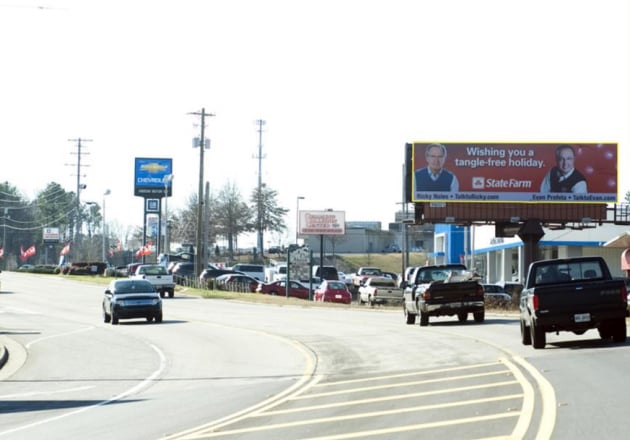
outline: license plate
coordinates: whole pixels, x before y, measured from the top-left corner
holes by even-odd
[[[336,294],[335,297],[337,299],[341,299],[342,297],[342,295],[340,294]]]
[[[590,313],[584,313],[580,314],[575,314],[574,317],[574,321],[577,323],[588,322],[591,320]]]

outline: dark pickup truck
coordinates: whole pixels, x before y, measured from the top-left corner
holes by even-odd
[[[570,331],[580,335],[591,329],[597,328],[602,339],[611,339],[616,342],[624,342],[626,338],[627,291],[623,280],[613,278],[604,259],[600,257],[577,257],[573,258],[544,260],[530,263],[526,282],[520,298],[520,326],[522,343],[538,349],[544,348],[546,344],[546,332]]]
[[[403,297],[403,309],[407,324],[415,324],[418,314],[420,318],[420,326],[427,326],[429,322],[429,317],[445,315],[451,316],[456,315],[461,323],[468,319],[468,313],[473,313],[475,322],[483,322],[485,318],[484,290],[477,277],[462,264],[448,264],[446,265],[420,266],[413,269],[405,286]]]

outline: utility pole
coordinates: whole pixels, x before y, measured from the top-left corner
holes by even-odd
[[[263,261],[264,254],[263,247],[263,205],[262,182],[262,160],[264,157],[262,154],[262,135],[263,127],[267,122],[261,119],[260,119],[255,122],[258,126],[259,139],[258,150],[258,155],[253,157],[258,158],[258,198],[257,230],[258,228],[257,245],[259,250],[261,262]]]
[[[201,112],[191,112],[190,115],[200,116],[201,120],[201,128],[200,137],[196,146],[198,146],[200,150],[199,179],[198,186],[198,201],[197,224],[196,247],[195,263],[196,275],[199,276],[204,268],[205,264],[204,265],[206,250],[204,249],[203,236],[204,238],[203,231],[205,228],[203,223],[204,203],[204,188],[203,184],[204,180],[204,152],[205,148],[209,148],[209,143],[206,145],[205,132],[205,119],[207,116],[212,117],[216,114],[206,113],[204,108],[202,108]]]
[[[76,143],[77,147],[76,153],[71,153],[77,155],[77,160],[76,164],[65,164],[68,165],[76,165],[76,208],[75,226],[74,247],[78,252],[79,248],[79,245],[81,229],[81,213],[80,196],[81,190],[86,188],[86,184],[81,184],[81,171],[82,167],[86,167],[90,165],[83,165],[81,162],[83,155],[88,155],[89,153],[84,152],[82,143],[91,142],[91,139],[84,139],[79,138],[75,139],[70,139],[67,141]],[[75,254],[75,260],[78,255]]]

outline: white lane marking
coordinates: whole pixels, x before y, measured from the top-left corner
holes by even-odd
[[[26,344],[25,346],[28,350],[31,346],[35,344],[46,340],[70,335],[94,329],[96,327],[92,326],[91,326],[63,333],[60,333],[56,334],[35,339]]]
[[[82,391],[88,389],[95,388],[95,386],[82,386],[78,387],[60,390],[43,392],[33,392],[21,393],[5,395],[0,395],[0,399],[8,399],[17,398],[38,396],[45,395],[52,395],[56,394],[73,392]]]
[[[146,387],[162,374],[166,367],[166,358],[156,345],[149,344],[152,349],[157,353],[160,359],[160,363],[158,367],[151,375],[135,386],[111,398],[92,405],[45,419],[0,432],[0,436],[10,434],[48,423],[68,417],[80,414],[89,410],[106,405],[113,402],[117,401],[139,392]]]
[[[0,308],[0,313],[11,313],[27,315],[40,315],[43,313],[34,311],[27,309],[11,306],[6,306],[1,309]]]

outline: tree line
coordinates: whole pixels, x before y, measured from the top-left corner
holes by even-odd
[[[74,261],[101,260],[101,248],[103,241],[107,243],[108,254],[121,248],[131,251],[139,248],[147,239],[152,240],[157,237],[143,237],[144,230],[142,226],[122,225],[115,219],[107,218],[107,226],[103,228],[103,207],[95,202],[81,202],[74,191],[65,191],[59,183],[51,182],[42,190],[37,193],[34,200],[29,200],[21,194],[18,188],[8,182],[0,183],[0,222],[2,237],[2,267],[6,269],[8,259],[20,257],[20,247],[28,247],[34,244],[42,250],[31,258],[34,263],[56,261],[62,247],[71,242],[70,256]],[[289,210],[279,206],[276,191],[263,184],[252,191],[248,200],[244,199],[236,183],[228,182],[216,193],[208,193],[205,198],[205,214],[202,218],[207,235],[206,243],[213,249],[220,240],[226,240],[228,253],[231,257],[238,248],[238,237],[255,231],[261,234],[286,231],[285,217]],[[199,202],[197,193],[192,193],[188,198],[185,206],[181,209],[169,210],[167,219],[162,219],[169,231],[170,242],[194,243],[197,235]],[[58,244],[44,243],[43,228],[59,228],[60,240]]]

